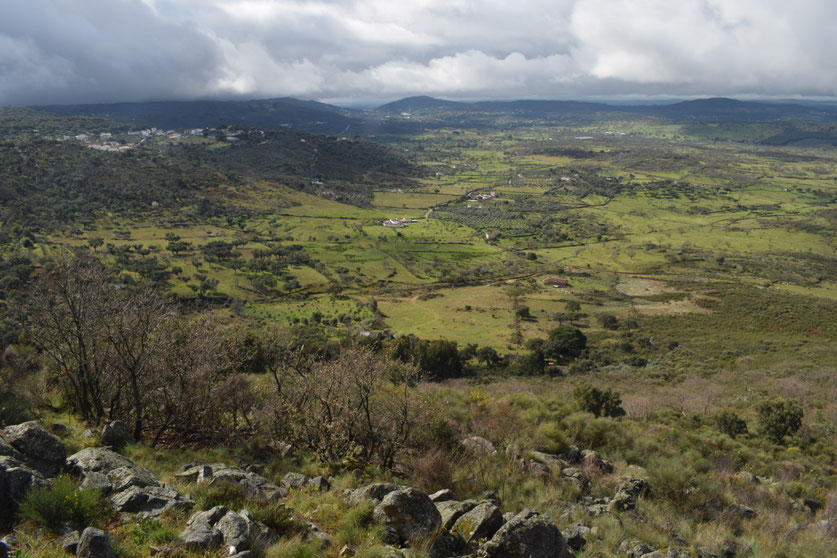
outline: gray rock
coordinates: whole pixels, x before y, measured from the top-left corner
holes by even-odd
[[[391,492],[384,497],[381,503],[377,505],[373,513],[373,518],[378,522],[394,530],[398,535],[402,543],[408,543],[423,539],[432,535],[441,527],[441,515],[427,495],[413,488],[408,488]]]
[[[23,455],[26,463],[47,477],[57,476],[64,468],[66,457],[66,449],[62,441],[56,436],[48,431],[35,421],[30,421],[21,424],[7,427],[0,433],[6,442]]]
[[[449,489],[442,489],[428,496],[435,503],[450,501],[455,501],[460,500],[456,494],[453,490]]]
[[[460,443],[465,450],[474,455],[492,455],[498,453],[495,447],[488,439],[478,436],[472,436],[462,440]]]
[[[523,510],[498,530],[492,538],[479,549],[478,556],[482,558],[553,558],[560,557],[566,550],[566,542],[559,529],[547,518],[529,510]]]
[[[331,484],[328,480],[321,476],[310,478],[307,482],[308,486],[313,488],[318,491],[322,492],[326,492],[331,489]]]
[[[569,464],[578,464],[582,461],[583,457],[582,452],[575,446],[570,445],[565,452],[560,455],[560,458],[567,462]]]
[[[649,492],[648,484],[644,479],[624,477],[617,487],[614,497],[609,506],[610,511],[625,511],[635,509],[638,498],[645,495]]]
[[[223,535],[219,530],[211,528],[200,527],[195,529],[190,529],[182,534],[180,538],[181,542],[189,549],[199,551],[216,549],[220,547],[223,541]]]
[[[248,549],[250,545],[250,536],[247,521],[238,514],[232,511],[229,511],[213,526],[222,533],[224,544],[230,546],[243,550]]]
[[[549,468],[551,467],[559,470],[568,467],[568,463],[557,456],[543,452],[537,451],[533,451],[528,454],[531,462],[540,464]]]
[[[468,553],[469,548],[466,542],[460,537],[454,534],[447,532],[443,532],[435,541],[427,553],[427,558],[448,558]]]
[[[485,502],[478,505],[471,510],[461,516],[455,523],[452,529],[452,533],[460,535],[467,543],[474,543],[480,540],[491,538],[504,523],[503,515],[499,508],[489,502]]]
[[[104,494],[109,496],[109,500],[115,509],[121,513],[136,514],[138,518],[155,517],[169,510],[182,510],[190,507],[191,503],[170,486],[162,482],[147,469],[136,466],[128,459],[107,448],[86,448],[69,457],[67,461],[68,468],[83,478],[82,485],[97,488]]]
[[[575,551],[581,551],[586,546],[587,540],[586,536],[589,536],[591,529],[582,525],[575,525],[564,531],[563,533],[570,548]]]
[[[632,558],[639,558],[656,550],[655,548],[637,539],[627,539],[622,541],[619,547],[619,551],[626,554]]]
[[[496,492],[492,490],[488,490],[483,493],[481,498],[483,501],[487,501],[499,507],[501,503],[500,499]]]
[[[550,468],[540,462],[532,461],[529,465],[528,469],[530,473],[538,477],[546,478],[550,476],[551,474]]]
[[[356,555],[356,548],[351,545],[344,545],[338,553],[338,557],[350,557]]]
[[[53,423],[48,427],[52,432],[58,436],[65,436],[70,435],[73,431],[73,429],[61,423]]]
[[[66,462],[69,469],[78,475],[83,476],[90,472],[98,472],[107,473],[115,469],[122,467],[133,467],[133,463],[125,457],[109,449],[100,447],[98,448],[85,448],[67,458]]]
[[[406,486],[391,484],[393,483],[374,483],[363,487],[359,488],[351,492],[348,498],[348,502],[353,505],[357,505],[364,500],[372,500],[378,502],[382,501],[386,495],[394,491],[407,488]]]
[[[135,442],[130,428],[123,421],[112,421],[104,426],[101,433],[101,442],[104,446],[108,446],[117,451],[127,445]]]
[[[280,482],[281,486],[282,486],[289,490],[294,489],[299,489],[304,488],[309,478],[305,475],[297,472],[289,472],[283,476]]]
[[[734,505],[734,511],[741,517],[745,519],[750,519],[756,517],[756,512],[750,507],[743,505]]]
[[[14,519],[18,508],[18,503],[33,486],[46,486],[46,481],[41,473],[12,456],[0,455],[0,521],[10,521]]]
[[[116,554],[111,546],[108,535],[102,531],[94,528],[88,527],[82,533],[79,540],[76,554],[77,558],[116,558]]]
[[[478,502],[474,500],[466,500],[464,501],[447,501],[434,503],[440,514],[443,528],[446,530],[452,529],[456,521],[463,515],[472,509],[477,506]]]
[[[62,537],[57,541],[58,545],[62,547],[67,553],[72,554],[76,554],[78,546],[80,539],[80,535],[78,531],[72,531]]]

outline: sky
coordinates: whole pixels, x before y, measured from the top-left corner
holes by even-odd
[[[837,97],[837,3],[833,0],[223,0],[0,0],[0,105],[57,104],[160,100],[263,98],[286,96],[347,104],[425,94],[450,99],[521,98],[573,99],[718,96],[743,97]]]

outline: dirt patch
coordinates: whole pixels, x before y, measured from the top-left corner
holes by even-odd
[[[670,287],[664,282],[645,278],[628,276],[629,277],[621,277],[615,289],[628,296],[649,296],[661,294],[678,292],[677,290]]]

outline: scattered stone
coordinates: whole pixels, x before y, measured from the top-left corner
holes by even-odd
[[[349,545],[344,545],[341,549],[338,554],[339,557],[348,557],[356,555],[356,547]]]
[[[456,494],[453,490],[449,489],[442,489],[430,495],[429,498],[435,503],[450,501],[455,501],[460,500]]]
[[[540,462],[532,461],[529,465],[529,472],[534,475],[540,477],[546,478],[550,476],[550,470],[547,466]]]
[[[328,492],[331,488],[331,484],[328,480],[321,476],[310,478],[307,482],[308,486],[313,488],[318,491],[323,492]]]
[[[308,477],[306,475],[296,472],[289,472],[283,476],[280,482],[281,486],[285,487],[287,489],[300,489],[304,487],[308,481]]]
[[[71,434],[73,430],[69,427],[61,423],[52,423],[49,427],[53,434],[60,436],[66,436]]]
[[[502,512],[493,503],[485,502],[478,505],[471,510],[461,516],[455,523],[452,529],[453,534],[457,534],[463,538],[467,543],[474,543],[480,540],[491,538],[504,523]]]
[[[422,539],[434,533],[441,525],[441,515],[427,495],[413,488],[408,488],[388,493],[373,511],[373,516],[376,521],[394,530],[398,534],[400,541],[406,543]]]
[[[72,554],[76,554],[78,546],[80,539],[80,535],[78,531],[72,531],[62,537],[57,541],[58,545],[62,547],[67,553]]]
[[[637,539],[627,539],[622,541],[619,547],[619,551],[626,554],[632,558],[639,558],[656,550],[655,548]]]
[[[555,558],[561,556],[566,550],[566,542],[560,531],[548,518],[526,509],[522,511],[499,529],[489,541],[482,545],[478,552],[479,558],[512,558],[516,557],[539,558]]]
[[[78,542],[76,554],[77,558],[116,558],[116,554],[111,546],[108,535],[102,531],[94,528],[88,527],[82,533]]]
[[[792,505],[793,509],[800,512],[807,513],[816,514],[824,506],[815,500],[811,499],[802,499],[794,501]]]
[[[473,437],[466,438],[461,441],[461,445],[465,450],[474,455],[492,455],[498,453],[495,447],[488,439],[478,436],[471,436]]]
[[[180,539],[185,547],[191,550],[198,551],[213,550],[219,548],[223,541],[223,536],[219,530],[203,527],[198,527],[193,529],[188,529],[181,534]]]
[[[18,507],[18,503],[33,486],[45,486],[47,482],[41,473],[23,462],[23,456],[9,447],[5,446],[11,450],[11,455],[0,455],[0,521],[14,520]],[[6,448],[1,451],[7,452]]]
[[[563,533],[570,548],[575,551],[581,551],[586,546],[587,538],[591,531],[588,527],[581,525],[575,525],[564,531]]]
[[[0,433],[5,442],[21,453],[26,463],[46,477],[53,477],[57,475],[63,470],[66,458],[66,449],[62,441],[56,436],[48,431],[36,421],[31,421],[20,424],[6,427]]]
[[[528,454],[531,462],[540,464],[548,468],[551,467],[560,470],[568,466],[567,462],[557,456],[543,452],[537,451],[533,451]]]
[[[113,450],[117,451],[127,445],[135,442],[130,429],[123,421],[112,421],[104,426],[101,433],[101,441],[102,445],[111,447]]]

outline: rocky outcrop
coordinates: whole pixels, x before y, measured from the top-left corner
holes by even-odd
[[[48,431],[36,421],[30,421],[20,424],[6,427],[0,432],[0,436],[5,440],[6,444],[12,447],[20,453],[27,464],[45,476],[50,477],[58,475],[63,469],[66,458],[66,449],[62,441],[56,436]]]
[[[134,514],[140,518],[154,517],[170,510],[178,510],[190,508],[192,503],[169,485],[160,481],[156,476],[145,468],[134,465],[131,461],[107,448],[86,448],[69,457],[67,461],[67,467],[78,476],[82,477],[82,487],[96,487],[107,497],[115,510],[121,513]]]
[[[559,529],[547,518],[529,510],[524,510],[515,516],[498,530],[490,540],[480,547],[477,555],[481,558],[559,558],[566,552],[566,542]]]
[[[456,494],[453,490],[449,489],[442,489],[428,496],[435,503],[450,501],[455,501],[460,500]]]
[[[441,527],[441,515],[427,495],[413,488],[408,488],[400,490],[395,490],[386,495],[374,510],[373,517],[377,522],[386,526],[397,535],[401,543],[411,543],[428,537],[435,534]]]
[[[240,468],[221,463],[199,465],[191,465],[175,475],[176,480],[186,483],[206,483],[213,485],[225,482],[242,485],[248,498],[271,500],[285,498],[288,494],[286,489],[278,486],[252,471],[246,471]]]
[[[133,437],[129,427],[123,421],[112,421],[104,426],[101,433],[101,441],[102,445],[110,447],[114,450],[117,451],[129,444],[134,443]]]

